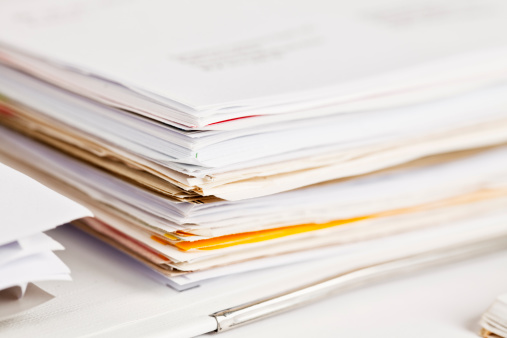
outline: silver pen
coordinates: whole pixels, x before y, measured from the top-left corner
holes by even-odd
[[[217,332],[222,332],[245,324],[299,307],[353,287],[359,286],[367,283],[399,274],[418,270],[478,255],[496,250],[507,248],[507,237],[501,237],[466,245],[462,245],[438,249],[375,264],[348,271],[322,280],[263,299],[255,301],[214,313],[210,315],[217,320]]]

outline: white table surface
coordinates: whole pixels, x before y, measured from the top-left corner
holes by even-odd
[[[395,337],[470,338],[477,337],[479,317],[500,293],[507,292],[507,251],[502,251],[473,259],[423,271],[407,276],[384,282],[339,295],[312,305],[222,333],[218,336],[223,338],[240,337],[244,338],[253,337],[362,337],[391,338]]]

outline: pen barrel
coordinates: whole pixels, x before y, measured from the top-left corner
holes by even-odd
[[[390,261],[386,261],[352,270],[282,293],[263,299],[248,303],[212,314],[217,321],[217,332],[221,332],[290,310],[294,309],[315,301],[332,296],[337,293],[375,281],[387,278],[391,276],[414,271],[478,255],[496,250],[507,248],[507,237],[502,237],[479,242],[473,244],[442,248]]]

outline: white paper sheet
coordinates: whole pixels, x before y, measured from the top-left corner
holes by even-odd
[[[53,252],[44,252],[27,256],[0,266],[0,290],[15,286],[27,284],[27,283],[36,281],[53,280],[70,280],[70,270]]]
[[[0,266],[14,260],[37,253],[48,251],[55,251],[64,249],[62,245],[43,233],[38,233],[25,238],[21,238],[14,242],[8,243],[0,246]]]
[[[25,175],[10,168],[0,163],[0,244],[8,243],[29,235],[48,230],[57,226],[68,222],[75,219],[92,215],[87,209],[46,187]]]
[[[268,107],[271,113],[288,111],[286,107],[271,108],[280,103],[299,103],[307,108],[324,103],[368,98],[372,95],[386,96],[399,93],[398,100],[406,100],[408,92],[441,84],[435,94],[440,96],[444,87],[460,86],[469,79],[491,76],[505,79],[507,67],[507,41],[503,32],[506,28],[503,13],[507,12],[505,2],[496,0],[464,2],[460,1],[423,3],[419,2],[406,6],[390,0],[380,2],[360,1],[339,4],[332,1],[302,2],[264,2],[248,4],[225,0],[212,4],[202,2],[183,5],[165,1],[133,2],[106,4],[82,1],[71,4],[55,0],[23,2],[11,1],[5,4],[0,19],[0,39],[3,43],[50,61],[62,67],[118,83],[143,96],[145,100],[156,101],[174,109],[164,117],[178,116],[178,110],[187,114],[186,125],[202,126],[214,122],[195,117],[210,115],[222,115],[221,119],[252,114],[250,109]],[[436,20],[423,13],[428,5],[439,15]],[[101,94],[111,101],[122,101],[118,95]],[[143,30],[130,23],[133,14]],[[167,13],[178,12],[167,21]],[[199,26],[188,25],[188,21],[199,22]],[[204,43],[202,30],[196,27],[206,27]],[[271,15],[265,16],[266,7]]]

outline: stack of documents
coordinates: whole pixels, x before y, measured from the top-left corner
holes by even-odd
[[[4,165],[0,164],[0,286],[0,318],[4,318],[32,307],[50,299],[51,295],[45,293],[30,283],[34,282],[52,280],[70,280],[70,270],[52,251],[62,250],[63,246],[42,232],[89,214],[86,209],[65,197],[58,194],[26,176]],[[13,301],[24,297],[22,301]]]
[[[494,338],[498,337],[502,338],[507,337],[507,293],[499,296],[487,311],[483,315],[480,322],[482,327],[481,333],[482,337],[487,338]]]
[[[370,264],[372,257],[402,257],[408,254],[448,246],[480,244],[507,236],[507,37],[507,4],[503,1],[459,1],[401,4],[396,1],[359,1],[343,4],[321,0],[303,3],[262,1],[251,4],[231,1],[179,3],[158,0],[102,3],[82,0],[71,3],[53,0],[5,2],[0,17],[0,158],[87,207],[95,217],[78,220],[75,224],[146,264],[177,287],[189,286],[206,279],[251,270],[353,253],[349,260]]]

